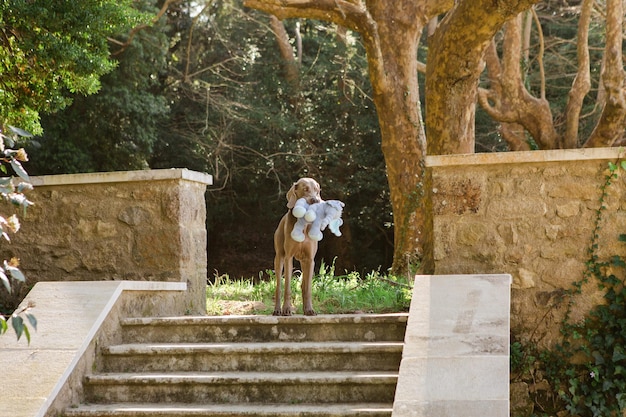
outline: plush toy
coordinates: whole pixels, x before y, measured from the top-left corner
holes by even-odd
[[[328,200],[316,204],[308,205],[300,203],[298,213],[299,217],[292,212],[298,219],[291,233],[292,239],[300,243],[305,240],[304,230],[309,223],[310,225],[308,236],[313,240],[318,241],[322,240],[323,236],[322,232],[328,227],[335,236],[342,236],[339,228],[343,223],[341,216],[344,205],[344,203],[338,200]]]
[[[293,216],[299,219],[303,218],[309,223],[313,222],[316,218],[316,214],[314,210],[310,209],[310,205],[307,202],[305,198],[299,198],[296,202],[292,210]]]

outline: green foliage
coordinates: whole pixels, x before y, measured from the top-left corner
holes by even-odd
[[[600,224],[606,207],[607,190],[617,178],[620,167],[626,170],[626,163],[621,161],[617,163],[609,163],[609,171],[601,188],[600,206],[597,212],[586,270],[582,279],[574,283],[574,294],[580,294],[583,285],[593,278],[604,292],[604,303],[594,307],[582,323],[570,323],[567,316],[563,326],[564,342],[556,347],[562,358],[583,357],[585,360],[572,364],[562,360],[566,367],[563,375],[556,374],[556,378],[561,384],[559,395],[566,405],[567,410],[572,414],[582,416],[605,416],[620,415],[626,408],[626,354],[624,350],[626,342],[626,288],[624,280],[626,276],[626,261],[619,255],[614,255],[607,261],[600,261],[598,257]],[[626,243],[626,235],[621,234],[619,240]]]
[[[313,304],[317,314],[342,314],[359,312],[372,313],[383,313],[408,311],[412,294],[410,286],[404,280],[389,276],[383,276],[377,271],[373,271],[362,278],[358,272],[352,272],[346,275],[335,276],[334,266],[322,263],[319,273],[315,276],[312,284],[313,292]],[[251,312],[255,314],[271,314],[274,307],[275,276],[272,271],[267,271],[270,276],[270,281],[259,280],[255,283],[252,279],[238,280],[232,280],[226,275],[216,276],[207,288],[207,314],[219,315],[224,314],[224,301],[254,301],[263,303],[264,307]],[[292,279],[292,304],[298,308],[302,305],[300,287],[301,275],[297,272]]]
[[[147,161],[152,153],[157,137],[157,130],[168,113],[166,98],[159,94],[160,89],[159,76],[165,70],[168,43],[161,26],[157,25],[138,31],[129,46],[115,54],[116,69],[100,78],[101,88],[98,94],[87,96],[76,95],[71,106],[60,113],[44,116],[41,123],[45,133],[37,138],[26,148],[34,160],[29,170],[35,174],[50,174],[143,169],[148,167]],[[153,10],[148,4],[144,4],[141,10]],[[140,7],[141,2],[135,2],[135,7]]]
[[[11,167],[20,180],[17,184],[12,177],[0,177],[0,196],[4,201],[24,212],[32,203],[25,197],[24,192],[32,189],[28,175],[21,163],[29,160],[23,148],[16,150],[12,148],[20,136],[25,137],[32,136],[27,132],[21,129],[9,126],[10,134],[5,134],[0,130],[0,170],[5,174],[9,173],[7,167]],[[29,311],[32,306],[26,306],[21,309],[14,311],[10,316],[11,325],[15,332],[18,340],[24,335],[30,344],[30,331],[24,317],[34,330],[37,326],[37,320]],[[26,278],[19,268],[19,261],[15,258],[4,260],[0,266],[0,281],[4,289],[10,293],[13,287],[13,281],[24,283]],[[19,219],[15,213],[10,216],[0,215],[0,236],[10,243],[10,233],[16,233],[20,227]],[[0,335],[6,333],[8,329],[7,318],[0,313]]]
[[[115,64],[109,57],[107,37],[146,21],[148,16],[133,9],[131,0],[82,1],[56,0],[29,1],[25,0],[1,0],[0,6],[0,112],[5,117],[0,123],[18,125],[40,134],[39,113],[52,113],[69,105],[73,94],[93,94],[99,90],[99,77],[113,69]]]

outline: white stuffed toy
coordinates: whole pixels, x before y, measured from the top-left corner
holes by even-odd
[[[298,216],[295,215],[296,207],[292,210],[292,214],[298,219],[291,233],[292,239],[300,243],[305,240],[304,230],[309,223],[311,225],[308,232],[309,238],[316,241],[322,240],[323,236],[322,232],[328,227],[335,236],[342,236],[339,228],[343,223],[341,217],[344,203],[338,200],[329,200],[307,206],[306,201],[302,202],[296,202]]]
[[[299,219],[303,218],[309,223],[313,222],[316,218],[316,214],[314,210],[310,209],[310,205],[307,202],[305,198],[299,198],[296,202],[292,210],[293,216]]]

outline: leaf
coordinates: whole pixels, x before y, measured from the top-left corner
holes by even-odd
[[[31,339],[30,332],[27,326],[23,326],[23,333],[25,336],[27,340],[27,343],[30,344]]]
[[[22,317],[18,316],[13,316],[11,320],[12,327],[14,328],[17,338],[17,340],[19,340],[24,331],[24,323]]]
[[[5,260],[5,270],[10,273],[11,277],[12,277],[17,280],[23,282],[25,282],[25,276],[18,268],[8,265]]]
[[[14,143],[14,139],[9,136],[4,136],[3,139],[5,144],[10,147],[13,147]],[[4,152],[4,143],[2,149]]]
[[[20,182],[17,186],[17,191],[20,193],[27,191],[33,190],[33,187],[31,183],[25,182]]]
[[[0,270],[0,279],[9,293],[13,292],[12,291],[10,282],[4,271]]]
[[[592,355],[595,360],[595,364],[598,365],[606,363],[601,353],[597,351],[593,351],[592,354]]]
[[[616,346],[613,353],[612,360],[613,362],[617,362],[621,360],[626,359],[626,356],[623,351],[623,347],[622,349],[621,346]]]
[[[8,326],[4,317],[5,316],[0,315],[0,335],[4,333],[8,330]]]
[[[29,132],[20,128],[9,125],[9,129],[14,133],[20,136],[25,137],[32,137],[33,135]]]
[[[626,267],[626,262],[618,255],[616,255],[611,258],[611,263],[615,266],[622,267]]]
[[[26,181],[30,181],[30,179],[27,173],[18,160],[12,159],[11,161],[11,165],[16,174]]]
[[[620,163],[620,164],[622,168],[622,169],[626,170],[626,161],[624,160],[623,159]]]
[[[28,320],[32,327],[36,330],[37,328],[37,321],[36,317],[32,314],[28,313],[26,316]]]

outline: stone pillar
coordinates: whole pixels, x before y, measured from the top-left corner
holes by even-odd
[[[17,297],[22,297],[38,281],[87,281],[124,280],[186,282],[188,287],[181,303],[181,313],[206,314],[207,244],[205,190],[213,182],[210,175],[182,169],[134,171],[44,176],[31,178],[35,189],[26,196],[34,202],[25,215],[20,215],[22,229],[12,237],[12,244],[2,246],[2,259],[13,257],[21,258],[20,267],[29,280],[19,291]]]
[[[416,276],[405,339],[405,343],[392,417],[509,417],[509,369],[510,275],[445,275],[441,276]]]

